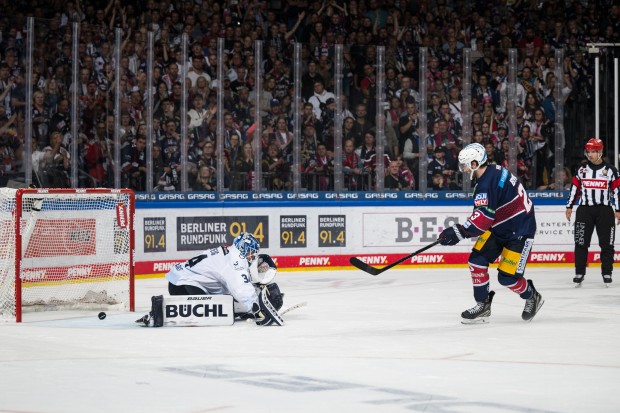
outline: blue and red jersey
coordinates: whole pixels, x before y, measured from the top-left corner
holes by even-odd
[[[520,237],[533,238],[536,231],[536,221],[533,203],[528,196],[525,189],[515,176],[506,169],[498,165],[489,165],[478,180],[474,190],[474,210],[463,226],[471,237],[478,236],[488,230],[500,240],[512,240]]]

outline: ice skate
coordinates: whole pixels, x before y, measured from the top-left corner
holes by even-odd
[[[535,288],[532,281],[528,280],[527,282],[533,291],[532,297],[526,300],[525,306],[522,315],[522,319],[525,321],[531,321],[535,316],[544,303],[544,301],[542,297]]]
[[[575,282],[575,287],[577,288],[581,287],[583,281],[585,276],[584,274],[576,274],[574,278],[573,279],[574,284]]]
[[[491,308],[492,300],[494,296],[495,292],[491,290],[486,300],[482,302],[478,302],[477,305],[472,308],[465,311],[461,313],[462,321],[461,319],[462,324],[470,324],[487,323],[489,318],[491,314]]]
[[[149,314],[147,314],[145,315],[137,320],[136,319],[136,323],[143,324],[147,327],[149,327],[151,320],[151,318]]]
[[[603,280],[605,284],[605,286],[609,288],[612,282],[612,278],[611,274],[607,274],[609,275],[603,275]]]

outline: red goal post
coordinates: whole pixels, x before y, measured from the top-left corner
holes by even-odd
[[[135,197],[133,191],[126,189],[20,189],[0,188],[0,321],[11,321],[22,322],[23,312],[34,311],[85,309],[113,309],[134,311],[135,304],[134,277],[134,231]]]

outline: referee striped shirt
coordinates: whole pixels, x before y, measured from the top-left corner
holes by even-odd
[[[609,205],[613,207],[615,211],[620,211],[619,191],[620,185],[620,177],[617,169],[613,166],[604,162],[598,165],[589,162],[585,165],[580,167],[575,177],[573,178],[568,201],[566,207],[571,208],[579,198],[578,206],[588,206]]]

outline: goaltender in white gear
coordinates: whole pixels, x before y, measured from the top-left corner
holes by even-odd
[[[202,294],[217,295],[232,295],[235,300],[235,313],[244,313],[251,312],[254,305],[258,303],[258,296],[252,283],[249,273],[249,264],[247,259],[241,257],[241,252],[233,245],[227,248],[222,246],[204,251],[199,255],[192,258],[185,262],[174,265],[165,277],[169,283],[168,288],[170,295],[198,295]]]
[[[282,307],[283,295],[276,284],[272,282],[276,274],[276,266],[268,255],[264,254],[259,255],[260,245],[254,236],[249,233],[243,233],[233,240],[233,245],[228,247],[222,246],[207,250],[183,263],[176,264],[165,276],[168,282],[168,291],[171,296],[230,295],[234,300],[234,314],[243,318],[254,318],[259,325],[282,325],[283,321],[276,311]],[[157,327],[157,315],[151,314],[152,320]]]

